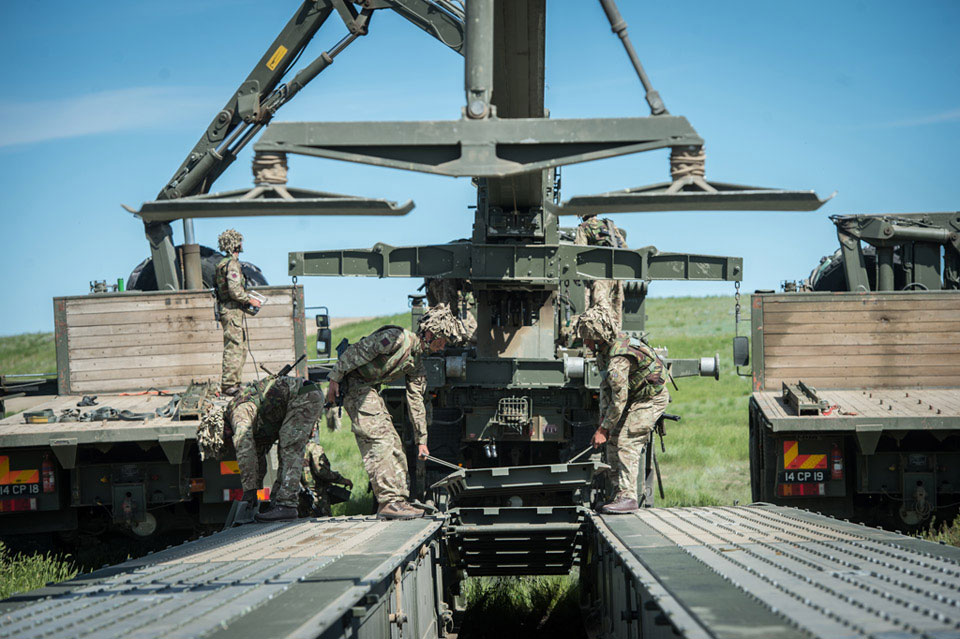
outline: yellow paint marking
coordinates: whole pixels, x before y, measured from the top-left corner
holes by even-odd
[[[273,54],[266,64],[267,68],[271,70],[275,70],[278,65],[288,51],[287,48],[281,45],[277,49]]]

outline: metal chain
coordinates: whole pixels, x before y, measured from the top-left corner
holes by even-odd
[[[741,281],[735,281],[735,335],[738,335],[739,331],[738,332],[741,315],[741,296],[740,291]]]

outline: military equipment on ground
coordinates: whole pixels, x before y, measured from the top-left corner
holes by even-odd
[[[751,303],[753,394],[750,401],[751,484],[755,500],[814,508],[826,513],[894,527],[928,525],[932,519],[951,520],[960,501],[960,246],[960,213],[833,216],[842,248],[822,261],[809,278],[788,292],[753,294]]]

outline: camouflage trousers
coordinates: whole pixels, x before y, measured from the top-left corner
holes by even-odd
[[[384,402],[376,388],[366,385],[351,385],[344,399],[344,407],[352,421],[352,430],[355,435],[365,469],[370,479],[375,497],[380,505],[397,501],[405,501],[409,499],[407,461],[400,438]]]
[[[233,438],[244,491],[257,490],[262,487],[267,468],[267,455],[274,442],[278,444],[278,465],[277,476],[271,491],[271,503],[297,508],[299,500],[299,491],[305,448],[313,427],[322,411],[323,398],[318,390],[294,397],[289,401],[285,417],[278,430],[265,428],[258,423],[256,405],[252,402],[245,402],[234,407],[230,417],[233,428]]]
[[[242,372],[245,363],[247,352],[247,342],[246,333],[243,327],[243,311],[239,309],[233,309],[221,308],[220,319],[223,330],[223,350],[221,388],[225,389],[235,385],[240,384]]]
[[[650,434],[659,418],[664,412],[670,400],[669,392],[664,387],[660,393],[649,399],[628,404],[615,428],[609,435],[606,447],[607,462],[611,467],[612,484],[617,495],[631,499],[638,500],[638,479],[645,461],[646,446],[650,440]]]
[[[585,307],[601,306],[605,308],[613,319],[617,330],[622,330],[622,322],[624,295],[623,283],[617,280],[593,280],[585,290]]]

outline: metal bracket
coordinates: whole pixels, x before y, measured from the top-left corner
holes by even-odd
[[[60,438],[50,440],[49,444],[54,453],[61,465],[65,469],[73,469],[76,464],[78,438]]]
[[[160,446],[164,452],[170,464],[178,465],[182,462],[185,445],[185,436],[181,434],[163,434],[158,436],[158,441]]]

